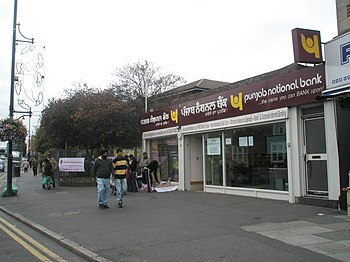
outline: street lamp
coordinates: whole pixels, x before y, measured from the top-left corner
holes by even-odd
[[[14,0],[14,5],[13,28],[12,51],[11,79],[10,92],[10,93],[9,116],[12,120],[15,112],[14,109],[14,104],[15,70],[15,63],[16,41],[17,43],[16,36],[17,26],[20,26],[20,24],[17,24],[17,0]],[[6,194],[9,198],[9,196],[14,196],[15,194],[12,190],[12,176],[13,160],[12,149],[13,143],[12,139],[9,139],[8,144],[8,154],[7,177],[7,190]],[[27,42],[33,44],[35,39],[31,38],[31,39],[24,37],[20,31],[19,30],[20,35],[27,40],[19,40],[17,41],[23,42]]]

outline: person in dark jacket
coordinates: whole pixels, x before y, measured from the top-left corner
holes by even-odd
[[[128,188],[130,192],[138,192],[137,179],[137,161],[133,154],[130,154],[129,157],[129,162],[130,176],[130,183],[128,184]]]
[[[93,168],[93,178],[96,179],[97,184],[97,188],[98,206],[101,209],[107,209],[109,208],[108,204],[108,200],[111,174],[112,176],[113,172],[113,168],[111,160],[107,158],[108,154],[108,150],[101,150],[100,155],[95,161]]]
[[[153,160],[147,164],[147,165],[143,168],[149,172],[145,172],[146,176],[146,180],[148,188],[148,192],[151,192],[151,188],[149,187],[153,187],[153,177],[157,184],[159,184],[159,181],[157,175],[157,170],[160,165],[159,164],[157,160]]]
[[[58,165],[57,162],[54,157],[53,157],[51,152],[48,152],[48,158],[52,166],[52,175],[51,173],[52,177],[51,175],[52,180],[53,188],[55,188],[55,173]]]
[[[37,176],[39,161],[38,163],[37,157],[33,157],[35,158],[31,161],[33,173],[33,176]]]
[[[52,166],[50,161],[49,158],[45,158],[44,162],[43,163],[44,168],[43,175],[43,180],[42,185],[43,189],[47,189],[50,190],[52,185],[53,185],[52,179],[53,175]]]

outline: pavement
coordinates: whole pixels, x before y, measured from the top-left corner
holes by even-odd
[[[64,187],[57,185],[55,189],[45,190],[41,189],[41,175],[35,177],[30,173],[21,173],[21,177],[13,178],[13,182],[19,189],[17,196],[0,198],[0,210],[8,214],[75,252],[88,261],[217,261],[350,261],[350,219],[346,212],[322,207],[294,204],[282,201],[200,192],[177,191],[164,193],[148,193],[143,191],[135,193],[128,192],[125,197],[123,209],[118,207],[114,196],[110,196],[109,209],[98,209],[96,191],[95,187]],[[0,181],[1,191],[6,185],[6,176],[1,176]]]

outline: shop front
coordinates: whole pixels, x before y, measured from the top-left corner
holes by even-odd
[[[324,118],[333,114],[332,106],[317,100],[325,88],[324,77],[324,66],[304,67],[294,64],[290,66],[293,70],[277,70],[274,76],[266,78],[256,77],[248,80],[246,84],[234,83],[212,94],[143,115],[141,122],[144,144],[147,151],[162,162],[162,180],[169,179],[178,185],[180,190],[193,190],[285,200],[294,203],[306,198],[314,198],[335,201],[339,196],[339,178],[335,170],[331,170],[330,164],[337,156],[334,144],[336,140],[335,121],[334,117]]]
[[[325,49],[326,61],[325,68],[327,79],[326,90],[323,90],[322,97],[326,103],[334,104],[336,118],[338,143],[337,144],[339,152],[339,165],[340,189],[350,187],[350,146],[349,148],[350,118],[350,33],[348,32],[333,39],[325,44]],[[347,201],[346,192],[341,190],[340,205],[342,210],[346,210],[348,205]]]

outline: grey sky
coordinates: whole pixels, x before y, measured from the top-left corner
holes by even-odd
[[[18,13],[17,22],[21,22],[21,32],[28,37],[34,37],[36,45],[45,46],[44,62],[45,66],[44,100],[62,95],[64,89],[72,88],[72,83],[82,81],[93,87],[105,88],[112,79],[113,70],[128,63],[141,62],[146,59],[161,67],[163,72],[173,73],[184,77],[188,83],[203,78],[221,81],[232,82],[280,68],[293,63],[293,56],[291,30],[296,27],[321,31],[321,42],[327,42],[337,35],[335,0],[253,0],[247,1],[235,0],[179,0],[175,1],[153,0],[130,0],[126,1],[112,0],[18,0]],[[0,86],[1,90],[0,103],[0,118],[8,117],[10,83],[13,1],[1,0],[0,5]],[[32,123],[37,123],[39,116],[35,116]],[[33,109],[39,111],[43,109],[41,105]]]

